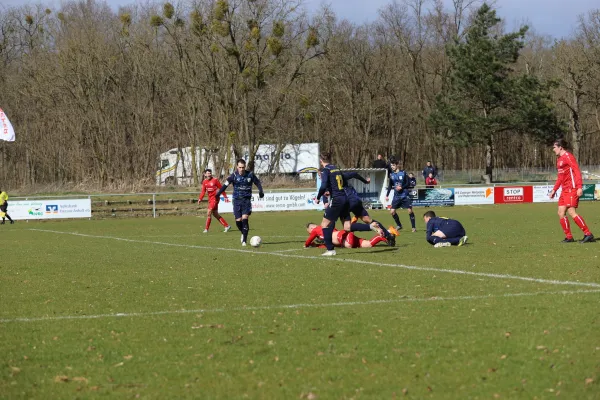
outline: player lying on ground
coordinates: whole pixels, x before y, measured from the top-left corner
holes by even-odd
[[[379,222],[371,218],[364,206],[362,200],[353,186],[347,183],[350,179],[357,179],[364,183],[370,183],[370,178],[364,178],[356,172],[343,172],[342,175],[344,180],[347,184],[346,188],[344,189],[348,198],[350,211],[354,216],[351,221],[350,231],[354,232],[359,231],[374,231],[382,235],[390,246],[395,246],[396,242],[395,236],[399,236],[397,230],[392,227],[387,229]],[[326,191],[323,197],[323,202],[327,208],[329,204],[329,193]],[[359,218],[365,223],[362,224],[357,222]]]
[[[224,228],[224,232],[228,232],[231,228],[222,216],[218,213],[218,208],[220,197],[216,196],[217,192],[222,186],[218,179],[213,177],[211,168],[204,171],[204,179],[202,183],[202,188],[198,200],[199,205],[207,192],[208,194],[208,203],[206,224],[203,233],[208,233],[213,214]],[[227,199],[227,195],[223,193],[224,198]]]
[[[558,174],[556,182],[553,189],[548,196],[553,199],[558,189],[562,187],[562,191],[558,203],[558,214],[560,219],[560,223],[566,236],[562,243],[570,243],[575,241],[571,232],[569,220],[566,215],[568,213],[573,219],[580,229],[584,232],[584,236],[580,243],[595,242],[594,237],[583,219],[576,211],[578,207],[579,199],[583,193],[583,186],[581,174],[579,167],[573,155],[567,151],[568,145],[564,138],[554,141],[553,150],[556,156],[558,156],[557,163]]]
[[[453,245],[461,246],[467,243],[468,237],[462,224],[458,221],[442,217],[437,217],[434,211],[428,211],[422,216],[426,225],[426,240],[435,247],[445,247]]]
[[[351,221],[351,231],[364,231],[373,230],[373,222],[378,227],[377,232],[382,234],[382,235],[390,246],[395,246],[395,237],[399,233],[394,229],[392,233],[391,233],[380,223],[371,218],[364,206],[362,201],[355,188],[348,183],[345,189],[349,202],[350,212],[354,215],[356,219]],[[356,179],[366,184],[370,183],[370,178],[364,178],[356,172],[344,172],[342,175],[344,180],[347,182],[351,179]],[[354,223],[360,218],[365,224]]]
[[[356,237],[352,232],[344,231],[345,230],[339,231],[334,227],[332,237],[332,243],[335,247],[356,248],[370,248],[382,242],[386,244],[386,240],[383,236],[379,235],[369,240]],[[304,245],[305,248],[314,247],[325,248],[323,231],[322,227],[312,223],[307,223],[307,230],[309,236]]]

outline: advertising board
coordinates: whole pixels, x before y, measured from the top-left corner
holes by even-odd
[[[16,220],[60,219],[67,218],[91,218],[91,199],[72,199],[68,200],[38,200],[8,201],[8,212],[11,217]]]

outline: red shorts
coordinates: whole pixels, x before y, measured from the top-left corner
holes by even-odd
[[[208,209],[213,211],[214,212],[218,212],[218,209],[219,199],[213,198],[209,198],[208,203]]]
[[[352,232],[343,231],[339,231],[338,234],[338,240],[342,247],[355,248],[359,248],[360,246],[360,238],[356,237]]]
[[[579,197],[577,196],[577,192],[578,191],[575,190],[571,191],[562,191],[558,201],[558,205],[561,206],[576,208],[578,207]]]

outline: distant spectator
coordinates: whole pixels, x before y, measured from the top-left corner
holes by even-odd
[[[384,169],[387,168],[387,164],[385,160],[381,154],[377,154],[377,159],[373,161],[372,166],[372,168],[380,168]]]
[[[434,188],[435,185],[438,185],[438,183],[434,176],[433,177],[433,173],[430,172],[428,176],[425,180],[426,188]]]
[[[387,169],[388,173],[388,175],[392,173],[393,172],[392,169],[391,164],[394,163],[398,163],[398,159],[394,155],[390,155],[389,158],[385,168]]]
[[[415,188],[417,184],[416,177],[414,177],[413,173],[409,173],[408,176],[409,184],[408,188],[410,189],[414,189]]]
[[[435,178],[437,175],[437,170],[430,161],[428,161],[422,172],[424,180],[425,178],[426,180],[430,173],[433,174],[433,178]]]

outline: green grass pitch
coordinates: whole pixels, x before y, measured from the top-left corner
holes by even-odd
[[[395,249],[380,245],[372,249],[338,249],[337,257],[323,258],[321,249],[302,249],[307,221],[320,222],[319,212],[255,213],[251,218],[251,234],[263,237],[261,248],[241,247],[238,231],[224,232],[215,221],[209,234],[203,234],[204,216],[149,219],[33,222],[2,226],[2,259],[0,265],[0,399],[49,399],[86,398],[207,399],[368,399],[421,398],[450,399],[538,398],[596,399],[600,398],[600,244],[559,244],[563,237],[554,204],[435,208],[439,215],[461,220],[470,238],[467,247],[434,248],[424,241],[423,209],[416,209],[418,233],[402,231]],[[579,212],[600,237],[600,203],[582,203]],[[373,215],[388,227],[394,221],[385,211],[375,211]],[[404,226],[410,226],[407,214],[400,214]],[[572,222],[576,239],[583,236]]]

